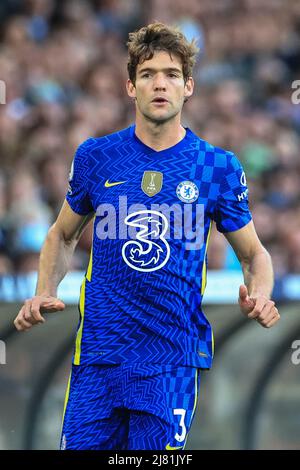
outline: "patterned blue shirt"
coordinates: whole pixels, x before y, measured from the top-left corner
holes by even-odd
[[[77,333],[74,364],[112,364],[126,362],[140,362],[186,365],[210,369],[213,355],[213,343],[211,327],[201,308],[206,282],[206,256],[211,224],[215,222],[220,233],[236,231],[250,222],[251,216],[248,206],[248,192],[245,175],[239,161],[233,153],[213,146],[200,138],[187,128],[185,137],[176,145],[161,151],[156,151],[139,140],[135,133],[135,126],[98,138],[90,138],[80,145],[75,155],[70,175],[69,188],[66,198],[72,210],[81,215],[95,213],[93,243],[89,265],[81,288],[80,305],[80,320]]]

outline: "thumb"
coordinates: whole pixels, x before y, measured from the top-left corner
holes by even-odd
[[[64,310],[65,308],[65,304],[59,299],[52,297],[48,298],[47,298],[42,302],[41,306],[44,310],[53,311],[57,311]]]
[[[250,299],[248,295],[248,290],[246,286],[244,285],[240,285],[239,290],[239,300],[243,302],[248,302],[246,301],[250,300]]]
[[[255,306],[255,301],[251,298],[249,296],[247,287],[245,285],[241,285],[239,289],[239,303],[240,307],[243,309],[243,312],[245,308],[247,312],[250,312]]]
[[[65,306],[64,301],[63,303],[60,299],[57,299],[56,303],[55,301],[55,307],[59,310],[64,310],[65,308]]]

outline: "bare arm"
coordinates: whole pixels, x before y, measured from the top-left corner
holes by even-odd
[[[41,251],[39,265],[38,280],[36,290],[36,295],[31,299],[27,299],[18,314],[14,322],[17,329],[23,331],[30,329],[33,325],[44,322],[45,320],[41,313],[63,310],[65,306],[62,301],[56,298],[58,285],[67,273],[74,250],[83,231],[93,216],[93,212],[85,217],[77,214],[70,208],[69,204],[65,201],[58,217],[56,221],[50,229]]]
[[[225,234],[227,239],[233,248],[241,264],[243,271],[245,285],[240,286],[239,299],[239,304],[242,311],[249,318],[253,318],[257,320],[265,327],[273,326],[279,320],[279,314],[274,302],[270,299],[274,284],[274,277],[272,263],[270,255],[261,243],[256,233],[253,221],[238,231]]]
[[[83,231],[93,216],[93,212],[85,217],[77,214],[70,208],[69,204],[65,201],[55,223],[50,229],[40,254],[39,271],[36,291],[36,295],[48,295],[56,297],[57,291],[57,287],[68,271],[71,259],[77,244]]]
[[[227,239],[233,248],[241,264],[245,283],[248,289],[250,296],[255,296],[259,294],[265,295],[266,297],[270,298],[272,292],[274,281],[272,263],[270,255],[261,243],[256,233],[252,220],[250,223],[238,231],[225,234]]]

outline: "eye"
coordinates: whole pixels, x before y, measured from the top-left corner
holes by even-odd
[[[148,73],[144,73],[140,76],[143,78],[147,78],[150,77],[150,74]]]

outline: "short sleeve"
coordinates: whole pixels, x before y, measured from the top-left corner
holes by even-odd
[[[241,164],[237,158],[233,153],[228,153],[228,165],[220,185],[220,192],[216,204],[213,217],[216,223],[218,231],[223,233],[235,231],[241,228],[250,222],[252,219],[251,213],[248,206],[248,190],[245,173]]]
[[[88,190],[89,174],[89,164],[88,157],[90,144],[93,139],[88,139],[79,146],[76,152],[71,166],[68,189],[66,199],[73,211],[81,215],[86,215],[89,213],[94,211],[90,198]]]

